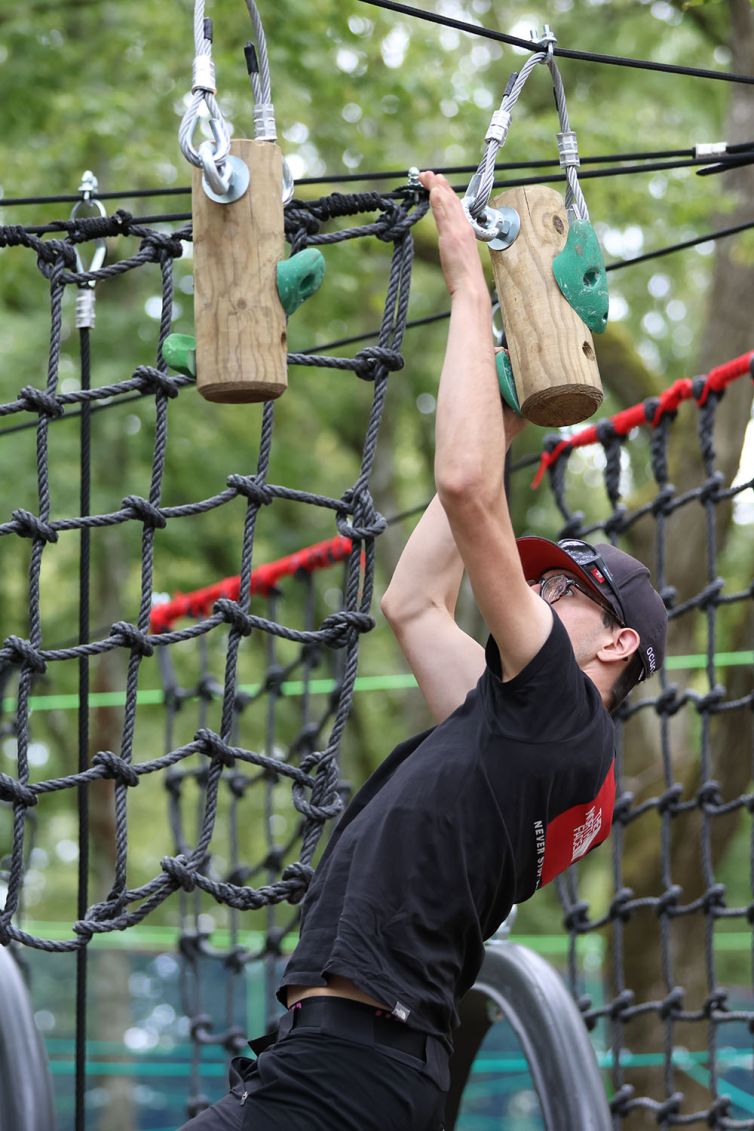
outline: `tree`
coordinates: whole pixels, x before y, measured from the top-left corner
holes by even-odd
[[[190,180],[175,137],[192,71],[191,2],[100,0],[55,3],[39,1],[0,14],[0,96],[7,111],[0,146],[4,198],[75,191],[85,168],[95,169],[102,190],[172,188]],[[490,115],[522,55],[498,44],[381,11],[357,0],[263,4],[281,142],[297,178],[423,166],[474,165]],[[751,347],[747,299],[753,284],[750,242],[744,237],[717,245],[714,257],[695,251],[611,275],[612,325],[599,347],[607,413],[658,391],[683,372],[700,372]],[[677,148],[720,137],[747,141],[750,89],[563,59],[561,69],[581,152],[586,155]],[[601,4],[564,0],[552,22],[561,45],[600,53],[614,42],[625,55],[753,73],[751,12],[744,0],[676,8],[668,4]],[[702,180],[687,170],[582,182],[609,258],[620,258],[748,218],[751,169]],[[338,495],[355,475],[368,391],[341,374],[320,377],[298,369],[276,411],[274,479]],[[431,495],[432,399],[442,355],[443,325],[413,329],[406,342],[407,368],[392,377],[374,484],[378,508],[388,515],[416,505]],[[229,472],[252,465],[256,411],[204,405],[184,394],[171,409],[164,501],[176,504],[218,491]],[[290,322],[292,349],[374,329],[386,278],[384,248],[329,248],[327,285]],[[26,254],[9,249],[0,254],[2,401],[10,401],[23,384],[43,384],[48,319],[46,286]],[[154,360],[154,323],[148,310],[160,286],[153,271],[102,288],[94,345],[97,383],[111,382]],[[238,570],[239,526],[213,515],[170,526],[162,542],[156,588],[186,591]],[[136,404],[123,413],[103,414],[95,430],[96,508],[106,511],[147,481],[153,416]],[[240,137],[251,132],[251,105],[241,49],[250,28],[239,0],[209,2],[221,104]],[[407,695],[389,711],[378,697],[359,699],[352,733],[345,740],[346,771],[357,782],[407,730],[424,724],[419,696]],[[519,102],[502,161],[556,158],[557,123],[544,70],[532,76]],[[257,560],[271,559],[334,531],[323,516],[272,506],[259,526]],[[45,640],[55,644],[76,632],[76,549],[62,540],[48,555],[55,600],[45,610]],[[33,433],[2,437],[0,473],[9,486],[6,510],[36,507]],[[134,547],[106,542],[95,567],[95,587],[130,613],[139,595]],[[417,261],[411,312],[417,319],[444,309],[447,301],[436,264],[432,225],[426,221],[416,231]],[[671,524],[670,582],[684,595],[703,588],[704,531]],[[720,463],[729,482],[739,462],[751,391],[742,383],[727,394],[719,409],[717,440]],[[627,782],[648,796],[656,793],[656,736],[641,712],[627,725]],[[24,632],[25,550],[3,539],[2,636]],[[66,422],[54,426],[56,467],[52,504],[57,515],[77,513],[77,440]],[[487,0],[457,0],[441,10],[504,31],[527,35],[528,7],[520,0],[498,10]],[[141,796],[132,807],[136,878],[154,874],[155,854],[150,832],[163,820],[160,800]],[[661,890],[657,841],[628,839],[625,879],[638,892]],[[716,776],[725,797],[745,790],[749,775],[720,719],[715,721]],[[675,424],[672,477],[679,492],[699,479],[690,412]],[[516,487],[514,502],[519,527],[553,535],[559,522],[551,504]],[[401,663],[383,627],[363,642],[363,671],[390,672]],[[630,952],[629,979],[640,1001],[664,995],[638,945]],[[69,920],[74,878],[60,866],[55,881],[48,875],[44,909]],[[192,331],[189,247],[177,265],[176,330]],[[693,837],[675,836],[672,875],[685,891],[695,892]],[[41,223],[67,214],[67,206],[3,206],[3,223]],[[50,773],[70,769],[70,721],[49,729]],[[552,924],[553,901],[545,894],[522,911],[523,926]],[[146,201],[116,201],[138,214],[188,209],[188,199]],[[77,352],[68,309],[61,381],[77,381]],[[396,525],[379,542],[383,579],[397,554],[404,530]],[[736,559],[741,534],[726,515],[721,527],[721,555]],[[647,526],[634,529],[626,543],[641,557],[653,559],[652,531]],[[674,628],[673,649],[685,654],[698,648],[689,617]],[[142,748],[160,749],[160,722],[144,714]],[[715,837],[720,858],[731,840],[733,822],[717,821]],[[649,490],[641,458],[632,466],[636,497]],[[520,439],[522,454],[540,450],[541,434],[532,429]],[[677,768],[691,792],[698,766],[691,757]],[[335,186],[300,185],[297,193],[312,197]],[[691,997],[701,990],[677,955]],[[96,623],[113,620],[103,595]],[[727,626],[731,648],[746,629]],[[126,254],[119,241],[110,241],[110,259]],[[256,830],[250,834],[250,855],[263,843]],[[368,179],[357,188],[385,188],[385,182]],[[116,585],[110,570],[120,564],[125,575]],[[691,748],[682,730],[678,749]]]

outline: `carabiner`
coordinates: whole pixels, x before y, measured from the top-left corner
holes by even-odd
[[[78,190],[81,194],[81,200],[74,205],[70,215],[71,220],[77,219],[81,210],[86,207],[95,210],[100,217],[104,218],[107,214],[102,202],[97,198],[98,180],[91,170],[85,170]],[[98,270],[103,266],[106,256],[107,249],[105,239],[99,238],[95,241],[94,250],[91,262],[86,268],[80,256],[78,244],[75,248],[76,265],[79,272],[84,273],[90,273]],[[92,280],[89,285],[94,285]]]

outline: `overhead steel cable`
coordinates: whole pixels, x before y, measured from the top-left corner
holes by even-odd
[[[558,57],[624,67],[706,79],[754,85],[754,76],[672,64],[666,64],[653,61],[555,47],[554,54]],[[408,16],[466,32],[473,35],[504,43],[529,51],[536,51],[540,49],[536,42],[519,38],[478,25],[390,0],[360,0],[360,2]]]
[[[696,152],[706,147],[694,146],[683,149],[635,152],[589,156],[580,155],[580,165],[608,165],[612,162],[663,162],[662,165],[618,165],[614,168],[592,173],[581,172],[579,176],[607,176],[700,166],[699,175],[706,175],[754,161],[754,141],[735,145],[720,145],[721,152],[713,154]],[[372,181],[405,179],[406,170],[393,169],[297,178],[296,186],[314,186]],[[184,196],[192,194],[190,185],[172,188],[118,190],[98,193],[98,199],[115,201],[120,200]],[[0,198],[0,208],[63,203],[74,203],[80,200],[80,194],[50,195]],[[543,169],[558,167],[558,158],[495,163],[495,173],[531,169]],[[436,166],[433,171],[449,176],[473,173],[478,164]]]

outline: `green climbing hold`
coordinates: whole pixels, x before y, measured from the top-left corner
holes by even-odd
[[[289,317],[302,303],[319,289],[324,278],[325,270],[325,261],[320,251],[315,248],[308,248],[285,260],[280,261],[277,265],[277,289],[282,306]]]
[[[566,245],[553,262],[553,271],[560,291],[592,332],[600,333],[605,330],[608,318],[608,287],[603,255],[596,234],[589,220],[575,220],[570,223]]]
[[[498,380],[501,395],[506,404],[517,414],[521,413],[514,377],[508,354],[503,348],[496,353],[496,364]]]
[[[172,333],[166,337],[162,349],[163,358],[170,368],[188,377],[196,378],[196,341],[194,336],[177,333]]]

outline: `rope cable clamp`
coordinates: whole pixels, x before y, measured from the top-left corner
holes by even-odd
[[[82,198],[74,204],[70,216],[70,220],[76,220],[84,209],[93,209],[100,218],[108,216],[104,206],[97,196],[98,186],[98,179],[91,170],[86,170],[83,174],[78,190]],[[79,282],[76,299],[76,314],[75,319],[76,329],[92,329],[95,324],[95,279]],[[92,258],[88,266],[83,263],[78,246],[74,248],[77,270],[83,274],[98,271],[104,264],[107,252],[106,240],[100,237],[95,240]]]

